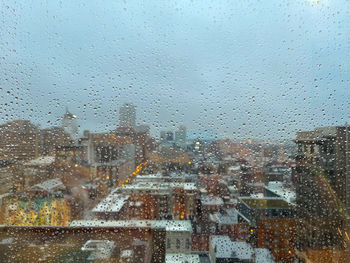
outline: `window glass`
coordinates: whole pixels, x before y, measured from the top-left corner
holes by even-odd
[[[111,1],[82,1],[39,0],[35,1],[0,1],[0,262],[311,262],[348,262],[350,239],[350,151],[349,147],[350,2],[346,0],[237,0]]]

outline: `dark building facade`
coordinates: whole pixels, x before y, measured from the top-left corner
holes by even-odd
[[[346,228],[346,215],[350,210],[349,185],[349,145],[348,141],[349,137],[349,127],[334,126],[330,127],[317,128],[313,131],[308,131],[298,132],[295,141],[297,145],[296,168],[296,200],[298,207],[298,216],[302,222],[303,228],[300,229],[299,244],[301,248],[309,247],[314,248],[338,246],[342,235],[340,230]]]

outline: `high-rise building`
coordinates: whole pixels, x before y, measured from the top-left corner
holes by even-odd
[[[166,145],[173,145],[174,143],[174,133],[171,131],[161,131],[160,134],[160,139],[161,143],[163,146]]]
[[[36,158],[39,154],[40,132],[39,128],[28,120],[17,120],[10,122],[6,123],[0,126],[0,159],[9,161],[14,160],[26,160]]]
[[[178,130],[174,132],[172,131],[161,131],[160,134],[160,140],[162,145],[165,146],[172,146],[174,145],[179,146],[183,146],[185,145],[187,141],[186,136],[186,127],[182,125],[181,125]]]
[[[176,132],[175,130],[175,140],[176,144],[181,145],[179,146],[186,144],[186,127],[183,125],[182,124]]]
[[[136,106],[132,104],[128,103],[126,103],[120,107],[119,114],[119,126],[122,127],[128,127],[135,128],[136,124]]]
[[[347,215],[350,211],[349,181],[350,177],[349,168],[349,127],[343,127],[335,126],[331,127],[316,128],[314,131],[306,131],[298,132],[295,141],[297,145],[296,168],[296,198],[299,217],[303,222],[302,232],[306,236],[300,238],[301,246],[317,248],[336,245],[340,243],[341,230],[345,228]]]
[[[66,133],[68,133],[71,137],[74,140],[78,139],[78,125],[76,119],[77,116],[76,115],[69,112],[68,107],[62,119],[62,127]]]
[[[56,152],[58,147],[60,147],[65,146],[70,144],[71,136],[71,135],[66,132],[62,127],[49,127],[51,128],[42,129],[40,132],[40,149],[39,151],[41,155],[55,155]]]

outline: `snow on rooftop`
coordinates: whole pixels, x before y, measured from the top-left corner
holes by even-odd
[[[284,186],[283,182],[274,181],[270,181],[272,182],[269,182],[267,187],[266,188],[280,197],[284,199],[288,202],[293,204],[296,200],[296,192]]]
[[[72,227],[103,227],[124,228],[149,228],[152,226],[145,220],[127,220],[129,221],[121,220],[107,220],[109,221],[101,220],[75,220],[71,222],[69,226]]]
[[[167,231],[172,232],[192,232],[192,226],[189,220],[111,220],[107,221],[101,220],[76,220],[71,222],[69,226],[72,227],[104,227],[127,228],[163,228]]]
[[[64,188],[65,187],[61,180],[57,178],[53,179],[51,179],[43,182],[39,184],[37,184],[31,187],[31,189],[41,189],[49,192],[54,190],[56,188],[60,187]]]
[[[92,252],[91,259],[109,259],[115,247],[115,242],[107,240],[88,240],[81,249],[83,251],[88,251]]]
[[[121,252],[121,256],[119,257],[124,258],[131,258],[133,254],[133,251],[131,250],[124,250]]]
[[[186,190],[197,190],[197,186],[196,188],[195,183],[185,183],[177,182],[173,182],[169,184],[171,185],[169,186],[174,187],[183,187],[185,191]]]
[[[137,179],[148,179],[161,178],[163,177],[161,172],[159,172],[155,174],[148,174],[142,175],[138,175]]]
[[[224,204],[223,199],[217,196],[213,196],[205,195],[207,196],[202,196],[201,199],[202,205],[222,205]]]
[[[12,244],[14,242],[14,238],[12,237],[8,238],[6,238],[1,240],[0,243],[0,245],[5,245]]]
[[[168,263],[200,263],[200,258],[198,254],[180,254],[182,253],[172,254],[168,253],[167,255],[166,253],[166,258],[165,262]]]
[[[114,242],[113,241],[105,240],[88,240],[81,249],[83,251],[92,251],[108,246],[113,246],[114,244]]]
[[[254,250],[251,245],[245,242],[232,242],[230,238],[227,236],[213,236],[211,240],[211,244],[213,248],[216,248],[216,258],[237,258],[241,260],[252,260],[253,256]]]
[[[53,156],[42,156],[44,157],[40,157],[29,161],[24,164],[24,165],[29,166],[34,166],[38,165],[43,166],[52,164],[55,161],[55,157]]]
[[[165,231],[174,232],[192,232],[192,226],[189,220],[156,220],[152,221],[153,228],[164,228],[167,230]]]
[[[228,170],[233,172],[234,171],[240,171],[241,169],[240,165],[236,165],[238,166],[230,166],[228,169]]]
[[[254,193],[250,194],[250,197],[255,198],[260,198],[260,199],[264,198],[264,193]]]
[[[108,213],[113,212],[119,212],[125,204],[127,200],[129,200],[130,197],[128,195],[124,195],[113,193],[109,195],[99,203],[96,207],[92,209],[92,212],[104,212]]]
[[[113,192],[127,190],[162,190],[167,191],[171,188],[183,187],[185,191],[186,190],[193,191],[197,189],[195,183],[175,182],[170,182],[154,181],[151,182],[147,181],[140,181],[132,184],[128,184],[123,187],[119,187],[114,190]]]
[[[240,222],[239,219],[240,217],[244,220],[249,223],[250,221],[236,209],[232,208],[233,209],[226,209],[225,212],[227,213],[221,213],[219,212],[214,214],[210,214],[210,220],[217,223],[221,225],[228,225],[237,224]]]
[[[273,263],[275,262],[273,257],[271,253],[268,249],[264,248],[255,248],[256,263]]]
[[[238,224],[238,213],[224,214],[220,213],[216,213],[214,214],[210,214],[210,218],[211,220],[220,224],[226,225],[229,224],[229,225],[234,224]]]

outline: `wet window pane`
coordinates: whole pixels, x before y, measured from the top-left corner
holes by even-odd
[[[349,132],[350,20],[350,3],[345,0],[258,1],[254,0],[220,1],[72,1],[38,1],[0,2],[0,5],[0,207],[0,262],[222,262],[349,262],[350,166]]]

